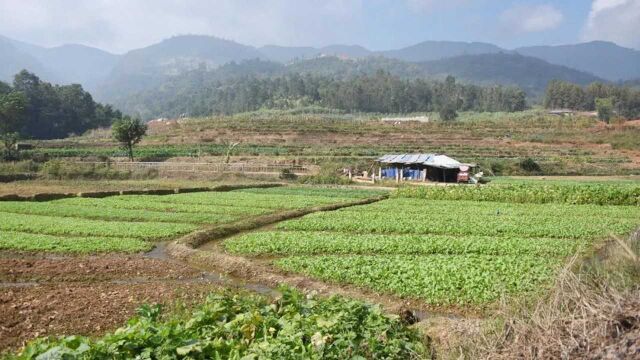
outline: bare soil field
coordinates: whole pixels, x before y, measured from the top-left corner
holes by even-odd
[[[120,256],[116,255],[80,257],[69,257],[25,256],[15,258],[16,254],[3,253],[0,260],[0,349],[16,349],[27,341],[37,337],[71,334],[98,335],[117,328],[135,313],[136,308],[145,303],[160,303],[171,306],[177,302],[188,305],[198,303],[211,291],[218,288],[198,271],[174,261],[145,258],[141,255]]]

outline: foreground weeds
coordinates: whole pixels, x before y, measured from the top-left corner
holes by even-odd
[[[327,299],[304,294],[288,288],[280,288],[282,296],[277,299],[268,299],[257,295],[228,293],[211,294],[204,303],[189,314],[162,316],[161,307],[157,305],[140,307],[136,317],[114,332],[97,339],[78,336],[39,339],[31,342],[18,354],[7,354],[6,359],[231,359],[422,359],[428,356],[428,349],[421,341],[418,332],[409,328],[398,318],[385,315],[379,307],[335,296]]]

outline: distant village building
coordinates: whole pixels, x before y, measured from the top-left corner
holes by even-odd
[[[470,179],[470,173],[477,164],[463,163],[445,155],[435,154],[401,154],[399,155],[385,155],[376,160],[379,164],[378,177],[382,179],[394,179],[397,181],[423,181],[446,182],[468,182]]]
[[[34,145],[29,143],[17,143],[14,145],[14,149],[19,151],[28,150],[32,150],[34,147]]]
[[[415,116],[411,117],[385,117],[381,119],[383,122],[387,123],[398,124],[412,122],[416,122],[425,123],[430,121],[430,120],[429,116]]]
[[[574,111],[569,109],[553,109],[548,112],[548,114],[552,115],[561,116],[570,116],[574,115]]]

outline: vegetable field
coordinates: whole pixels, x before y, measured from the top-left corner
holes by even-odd
[[[550,284],[555,275],[569,257],[575,254],[586,254],[599,242],[611,234],[625,235],[640,225],[640,208],[636,206],[574,205],[558,195],[550,195],[558,201],[539,201],[537,195],[527,198],[507,193],[503,203],[477,198],[481,190],[442,190],[435,188],[402,189],[390,199],[371,204],[312,214],[278,224],[275,229],[247,234],[225,240],[225,249],[231,253],[272,258],[275,266],[284,271],[304,274],[321,280],[342,284],[351,284],[366,289],[405,298],[418,299],[435,306],[485,306],[503,297],[540,291]],[[478,201],[464,200],[432,200],[433,197],[459,196],[459,192]],[[610,197],[612,204],[629,203],[615,193]],[[608,195],[599,195],[594,203],[603,203]],[[581,195],[568,195],[564,198],[581,199]],[[562,189],[563,193],[578,194],[572,190]]]
[[[435,200],[460,200],[493,201],[524,203],[557,203],[580,204],[615,205],[640,205],[640,186],[633,184],[571,184],[536,185],[530,184],[509,184],[478,187],[461,186],[439,187],[403,188],[396,194],[401,197],[406,197]]]
[[[27,251],[69,252],[87,253],[117,251],[128,252],[145,251],[152,248],[154,242],[176,238],[205,226],[232,222],[248,217],[258,216],[283,210],[351,201],[355,199],[375,195],[379,193],[356,190],[288,188],[271,188],[267,189],[246,189],[227,192],[202,192],[162,196],[140,195],[115,196],[101,199],[87,198],[70,198],[45,202],[0,202],[0,249]]]

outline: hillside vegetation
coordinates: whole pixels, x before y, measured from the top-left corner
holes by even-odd
[[[174,37],[146,47],[132,50],[123,55],[116,55],[86,46],[74,45],[46,48],[0,37],[0,80],[9,81],[13,75],[22,69],[37,73],[46,81],[64,84],[79,83],[92,92],[98,100],[111,103],[130,114],[152,118],[162,116],[167,111],[149,112],[158,108],[151,99],[169,91],[177,92],[178,96],[166,100],[178,104],[186,97],[197,97],[202,95],[190,88],[198,88],[201,83],[211,84],[211,79],[221,80],[237,77],[279,77],[291,75],[309,75],[335,78],[342,80],[383,71],[401,79],[443,79],[449,75],[457,77],[463,82],[479,85],[498,85],[517,86],[523,89],[531,100],[538,101],[550,80],[557,79],[583,85],[603,79],[628,81],[638,77],[639,52],[609,43],[595,42],[568,46],[523,48],[512,51],[491,44],[444,41],[428,41],[403,48],[384,51],[372,51],[357,45],[332,45],[321,48],[305,47],[266,46],[257,48],[209,36],[189,35]],[[234,63],[253,62],[258,59],[269,64],[261,64],[259,72],[250,66],[233,66]],[[607,59],[606,64],[597,59]]]
[[[9,133],[16,133],[22,137],[40,139],[64,138],[72,134],[80,134],[90,129],[109,126],[117,119],[122,118],[122,113],[109,105],[105,105],[95,102],[90,94],[77,84],[60,86],[43,81],[36,75],[23,70],[15,76],[12,85],[0,82],[0,135],[4,136]]]

